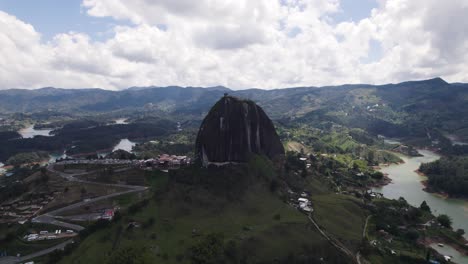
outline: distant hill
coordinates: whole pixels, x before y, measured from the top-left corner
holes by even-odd
[[[224,93],[253,100],[260,105],[273,120],[290,119],[298,119],[305,122],[318,121],[325,122],[329,121],[349,126],[364,128],[375,132],[397,136],[402,133],[420,135],[425,134],[425,127],[438,128],[451,132],[468,131],[468,84],[450,84],[439,78],[429,80],[405,82],[399,84],[377,85],[349,85],[322,87],[305,87],[269,90],[253,89],[234,91],[224,87],[199,88],[193,87],[134,87],[121,91],[110,91],[98,89],[67,89],[45,88],[34,90],[25,90],[13,89],[0,91],[0,112],[5,113],[32,113],[44,111],[66,113],[104,113],[118,111],[136,111],[156,113],[160,115],[189,119],[202,119],[208,112],[211,107]],[[465,137],[468,133],[460,132],[460,136]]]

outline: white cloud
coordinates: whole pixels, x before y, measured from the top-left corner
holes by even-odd
[[[261,87],[266,88],[353,83],[384,83],[441,76],[449,81],[468,81],[468,77],[464,73],[468,68],[468,20],[464,17],[468,10],[468,4],[463,0],[440,1],[436,0],[381,0],[370,16],[360,21],[334,23],[330,16],[341,11],[338,0],[202,0],[198,1],[186,0],[84,0],[82,5],[90,16],[103,17],[112,17],[117,21],[131,21],[131,26],[116,26],[112,37],[105,41],[94,41],[84,33],[72,32],[59,34],[51,41],[44,44],[39,33],[33,27],[6,13],[0,12],[0,89],[13,87],[30,88],[45,86],[68,87],[100,87],[110,89],[117,89],[135,86],[157,85],[210,86],[219,84],[235,88]],[[381,46],[380,59],[370,54],[372,42]]]

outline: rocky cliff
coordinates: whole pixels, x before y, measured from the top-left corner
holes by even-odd
[[[272,122],[262,109],[252,101],[225,95],[214,105],[205,118],[199,130],[196,142],[196,155],[200,158],[205,166],[211,163],[246,162],[251,153],[265,155],[271,159],[279,155],[284,155],[284,149]]]

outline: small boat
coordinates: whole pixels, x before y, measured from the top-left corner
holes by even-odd
[[[444,247],[444,244],[440,243],[438,243],[439,248],[440,247]]]

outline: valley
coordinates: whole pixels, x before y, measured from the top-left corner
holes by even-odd
[[[38,229],[38,224],[55,225],[69,221],[68,227],[83,227],[70,245],[61,244],[64,250],[32,258],[39,263],[110,263],[124,256],[132,256],[147,264],[156,259],[163,263],[292,263],[320,263],[320,257],[330,263],[422,263],[428,257],[444,262],[444,255],[451,254],[455,263],[465,263],[466,241],[458,229],[468,230],[467,204],[465,200],[448,198],[423,191],[422,177],[415,172],[421,164],[437,160],[441,157],[462,157],[468,153],[463,142],[467,129],[463,96],[453,97],[454,103],[449,107],[439,101],[451,89],[460,95],[468,92],[464,85],[453,86],[440,79],[381,86],[355,85],[264,90],[240,90],[169,87],[107,92],[88,90],[102,95],[92,102],[79,96],[83,92],[48,88],[8,97],[16,104],[1,104],[5,111],[0,137],[0,161],[8,165],[0,178],[3,203],[26,203],[42,192],[51,196],[47,205],[32,216],[15,211],[21,222],[4,220],[0,239],[8,245],[3,252],[23,255],[46,249],[11,235],[16,229],[27,233]],[[61,102],[41,110],[42,91],[63,98]],[[112,221],[95,220],[111,207],[118,212]],[[297,202],[300,197],[310,202],[311,212],[303,211]],[[37,106],[19,114],[16,107],[23,104]],[[442,214],[448,216],[451,225],[444,227],[439,219]],[[242,121],[242,111],[247,111],[248,121]],[[444,244],[444,248],[434,247],[431,241]],[[206,256],[207,247],[217,254]],[[210,109],[220,97],[223,102]],[[424,201],[430,209],[421,207]],[[283,152],[283,158],[275,158]]]

